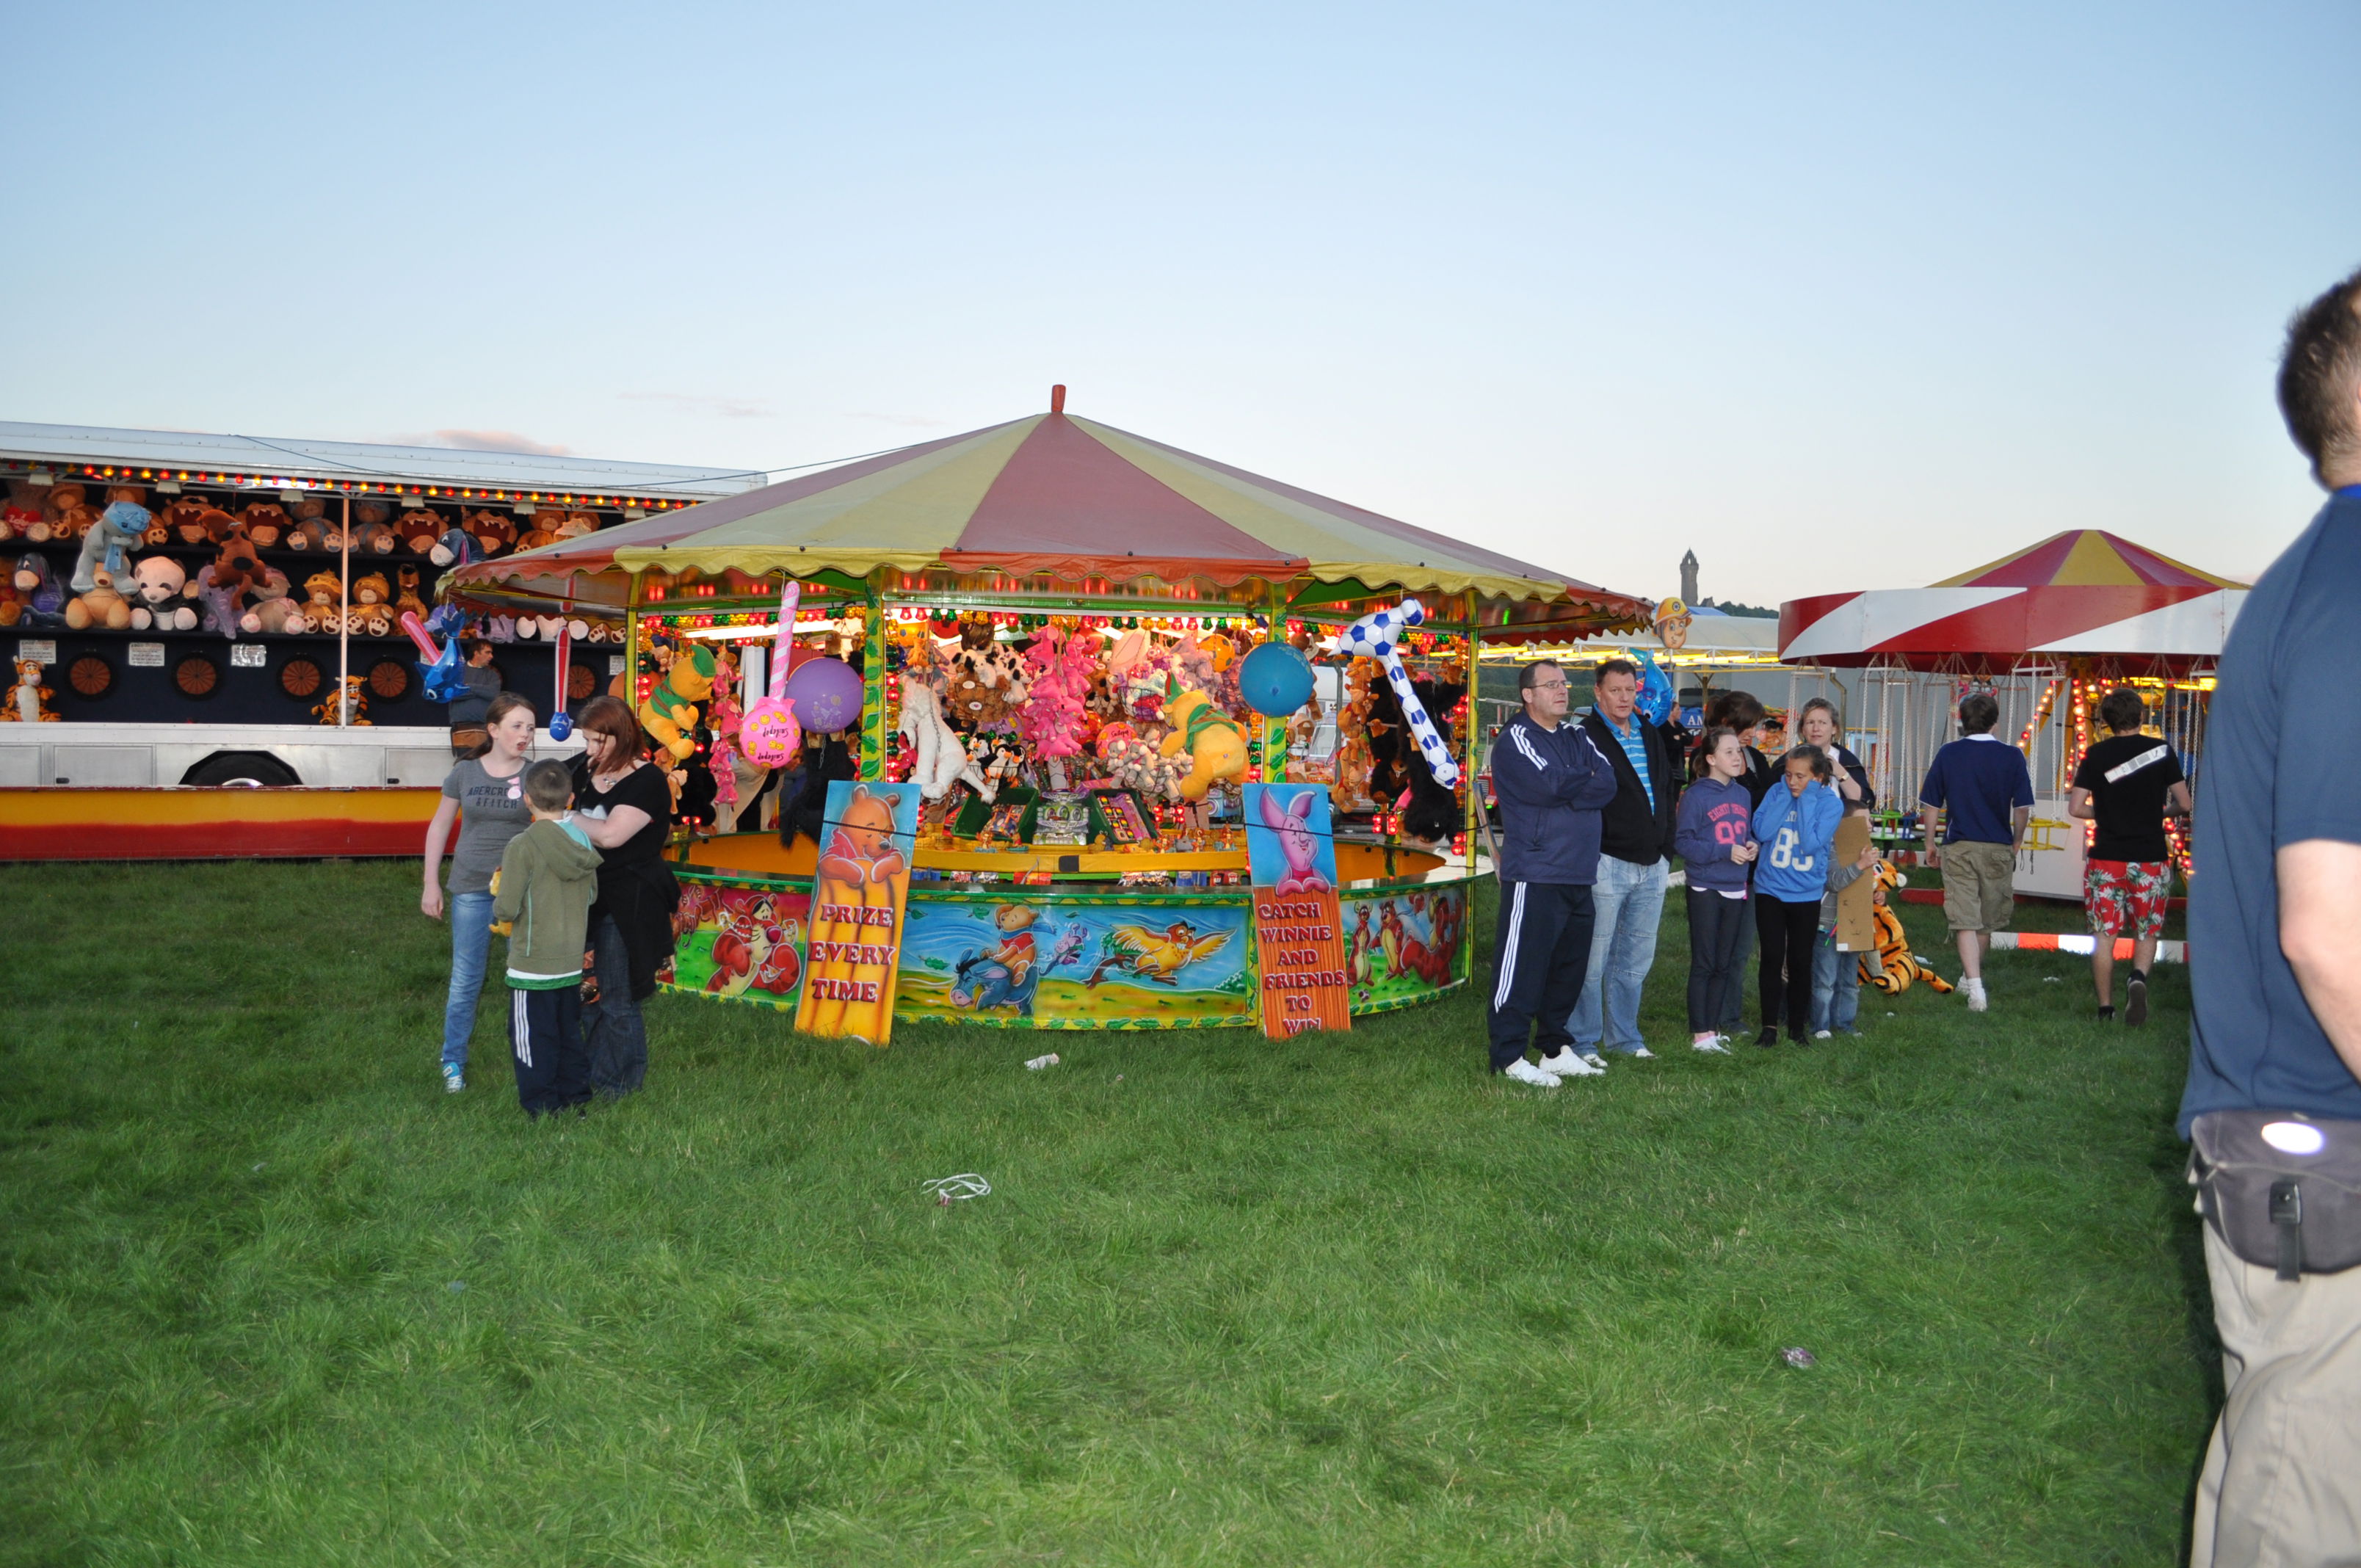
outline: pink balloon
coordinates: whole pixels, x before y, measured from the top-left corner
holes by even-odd
[[[739,749],[748,759],[763,767],[783,767],[795,760],[801,742],[801,727],[794,715],[795,700],[765,696],[757,699],[741,721]]]

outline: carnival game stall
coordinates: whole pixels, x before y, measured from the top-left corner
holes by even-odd
[[[1489,869],[1471,852],[1469,688],[1479,645],[1635,622],[1639,601],[1062,411],[1062,389],[1048,411],[455,573],[456,602],[479,614],[595,605],[624,618],[630,697],[673,772],[685,821],[675,869],[685,887],[674,990],[796,1011],[797,1027],[884,1041],[895,1019],[1043,1027],[1348,1026],[1350,1016],[1428,1000],[1466,981],[1469,887]],[[1339,699],[1325,712],[1314,696],[1325,669]]]
[[[2015,883],[2020,893],[2080,901],[2089,828],[2068,816],[2065,801],[2076,766],[2092,740],[2098,697],[2119,685],[2137,688],[2148,703],[2148,729],[2175,747],[2191,781],[2198,778],[2213,671],[2246,586],[2160,555],[2103,530],[2067,532],[1927,588],[1832,594],[1789,601],[1782,606],[1779,655],[1792,664],[1860,668],[1859,707],[1848,722],[1882,799],[1901,805],[1881,826],[1884,837],[1908,839],[1911,805],[1933,752],[1954,735],[1957,703],[1972,690],[1991,691],[2002,707],[1999,732],[2026,750],[2037,797]],[[2185,876],[2189,848],[2175,829],[2176,857]]]

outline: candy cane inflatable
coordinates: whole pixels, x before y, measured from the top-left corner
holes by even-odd
[[[1375,611],[1353,623],[1338,635],[1339,651],[1375,659],[1382,665],[1411,731],[1437,782],[1448,788],[1456,784],[1460,769],[1415,693],[1396,647],[1402,633],[1423,623],[1423,607],[1412,597],[1392,609]]]
[[[554,641],[555,677],[552,715],[548,728],[553,740],[563,741],[569,738],[574,726],[566,708],[568,698],[570,630],[567,620],[561,620]]]
[[[767,695],[753,701],[740,724],[738,750],[759,766],[772,769],[794,762],[801,741],[801,728],[795,716],[793,701],[785,696],[795,622],[799,605],[800,583],[791,578],[784,588],[769,674]]]

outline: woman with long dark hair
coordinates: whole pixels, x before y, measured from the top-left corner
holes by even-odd
[[[575,817],[603,854],[597,901],[589,914],[589,931],[598,995],[584,1011],[594,1091],[611,1099],[642,1088],[648,1062],[645,1029],[640,1003],[655,990],[657,971],[674,950],[673,920],[680,888],[661,856],[672,827],[672,800],[664,772],[647,760],[647,740],[630,707],[619,698],[603,695],[586,704],[575,721],[586,749],[574,764]]]
[[[534,712],[528,699],[506,691],[491,698],[484,715],[487,738],[482,747],[450,769],[424,840],[422,912],[433,920],[445,918],[446,901],[440,866],[456,817],[460,830],[452,855],[447,902],[453,954],[440,1063],[446,1092],[463,1091],[470,1040],[486,970],[493,899],[489,885],[510,840],[532,823],[531,810],[522,795],[522,778],[535,737]]]

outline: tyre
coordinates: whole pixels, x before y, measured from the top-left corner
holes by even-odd
[[[297,773],[271,753],[250,751],[225,751],[211,754],[189,768],[179,783],[185,785],[247,787],[291,786],[302,784]]]

